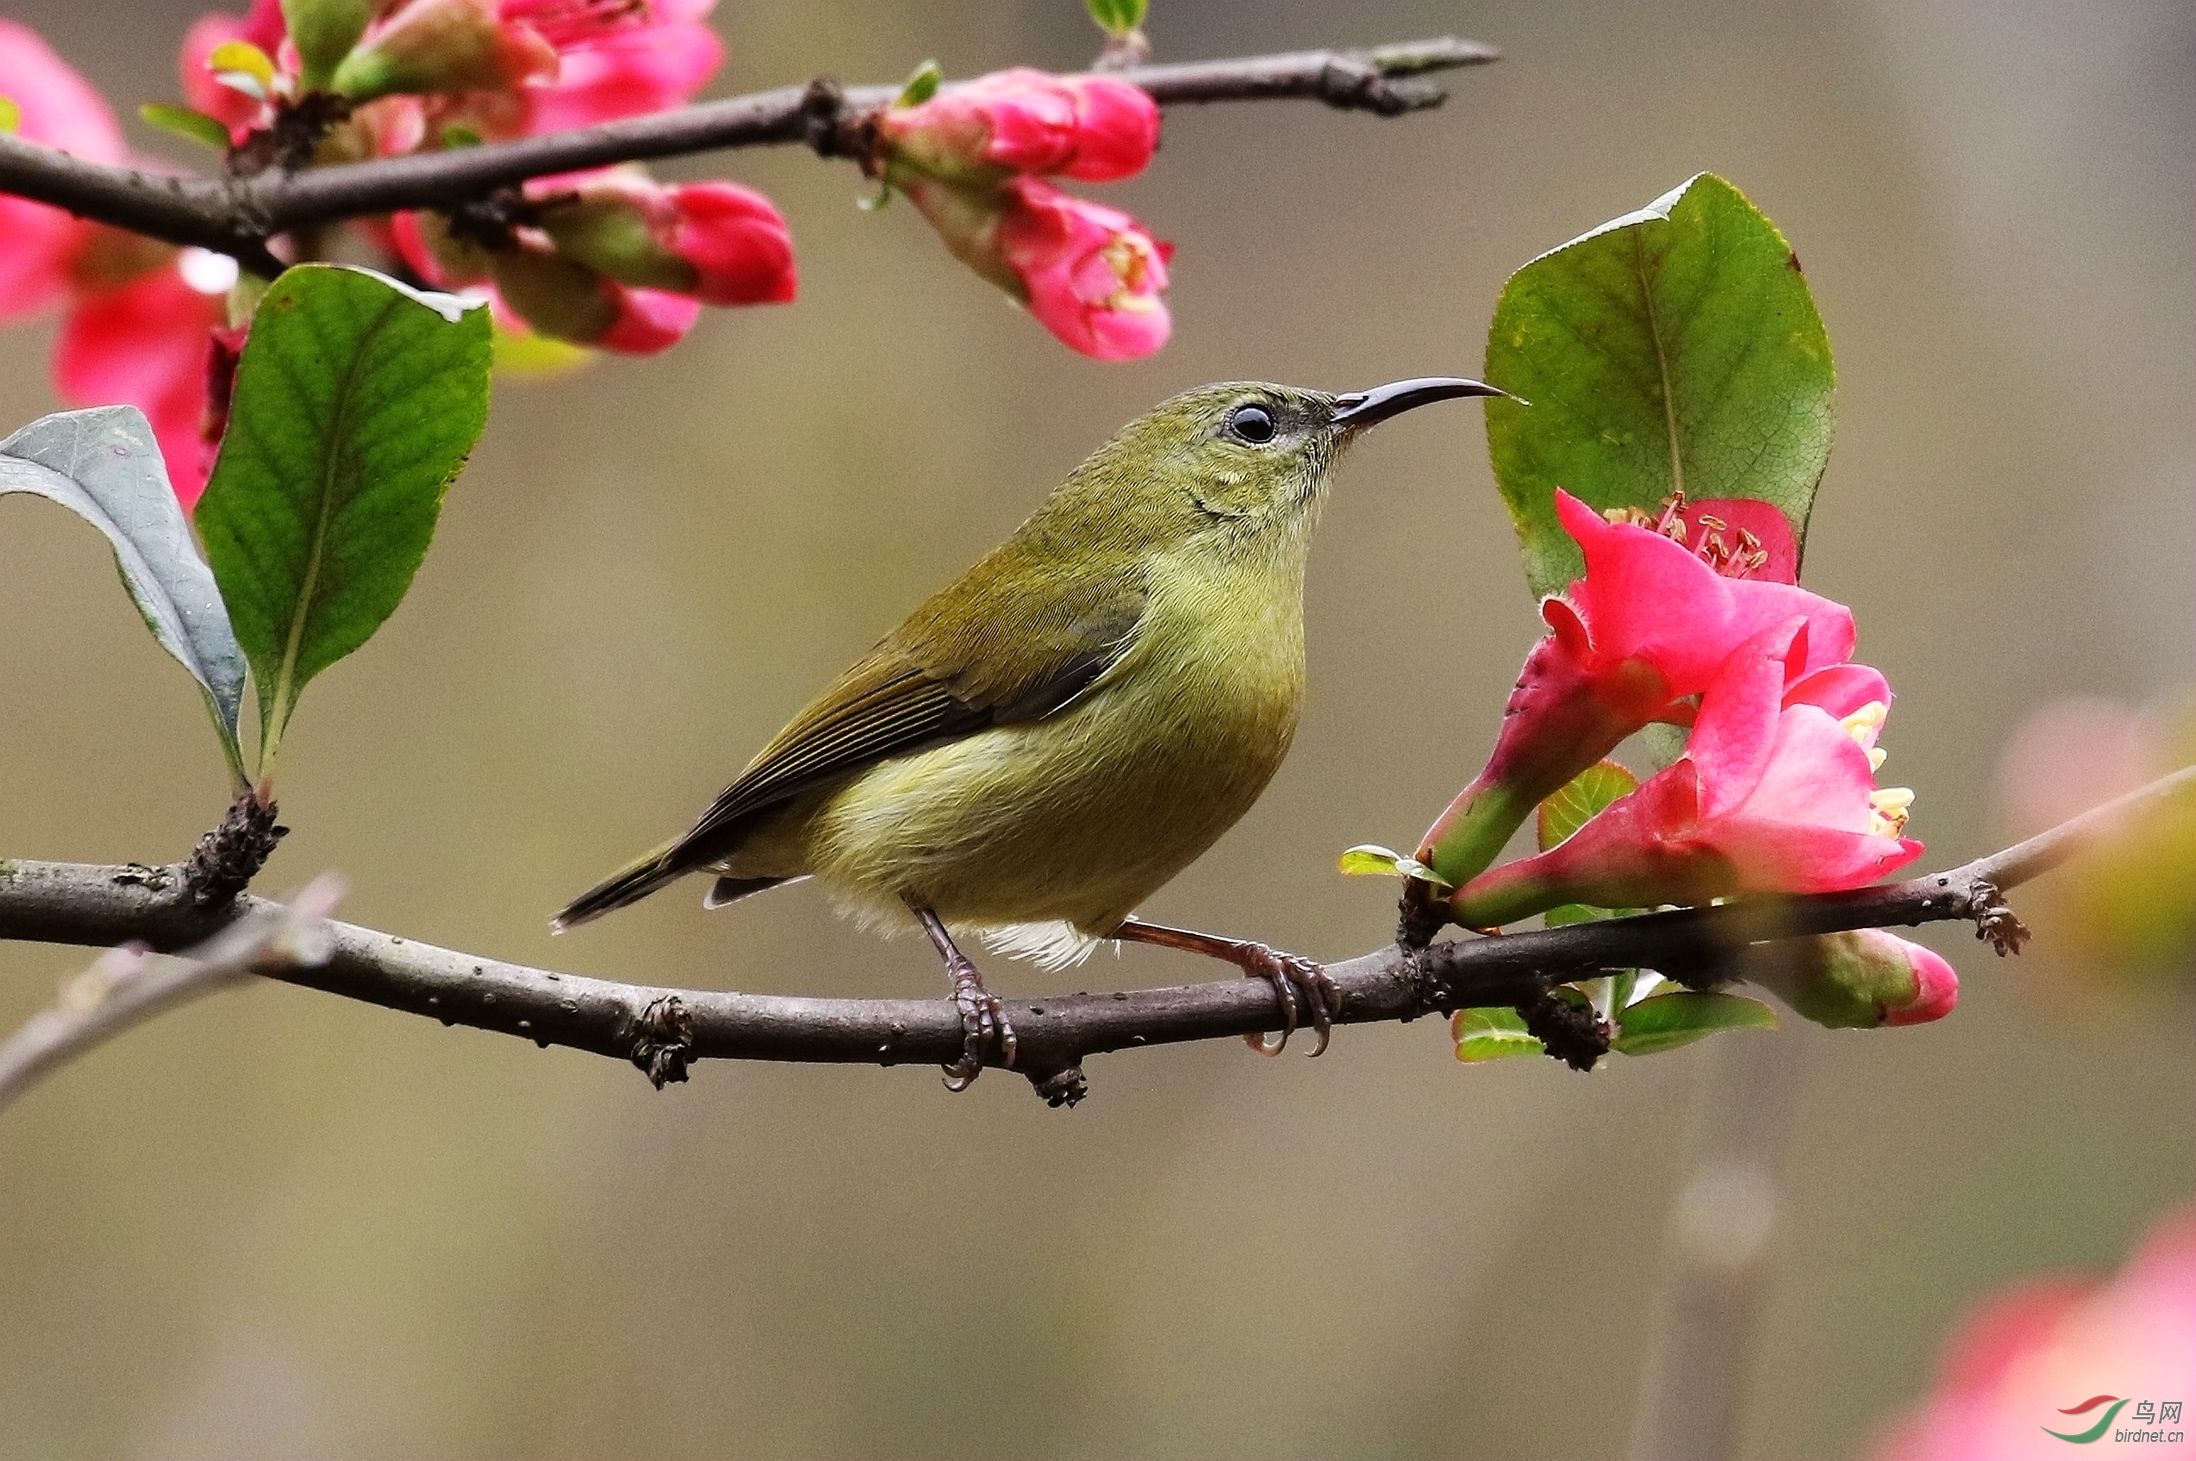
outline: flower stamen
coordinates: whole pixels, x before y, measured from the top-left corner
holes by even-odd
[[[1915,793],[1910,787],[1890,787],[1877,790],[1870,794],[1871,832],[1876,835],[1891,837],[1901,836],[1909,820]]]

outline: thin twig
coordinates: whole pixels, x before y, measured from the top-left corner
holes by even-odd
[[[326,920],[341,895],[341,880],[325,873],[284,905],[258,900],[252,913],[217,930],[200,945],[172,955],[151,953],[142,942],[129,942],[107,950],[90,967],[65,983],[54,1006],[32,1017],[0,1046],[0,1107],[5,1107],[47,1071],[158,1013],[258,973],[278,973],[315,964],[327,957]]]
[[[692,1059],[943,1065],[960,1057],[963,1037],[959,1013],[948,1000],[813,998],[636,985],[535,968],[444,949],[353,925],[330,923],[330,957],[322,964],[271,971],[285,981],[440,1020],[633,1061],[659,1084],[682,1079]],[[1997,854],[1939,873],[1850,893],[1752,898],[1721,905],[1441,943],[1414,953],[1392,945],[1328,967],[1347,1023],[1406,1020],[1463,1007],[1521,1005],[1552,986],[1606,969],[1729,970],[1732,951],[1767,940],[1856,928],[1966,919],[1988,932],[2003,893],[2092,841],[2105,827],[2196,789],[2194,767]],[[1080,1063],[1089,1054],[1261,1032],[1276,1023],[1273,992],[1259,980],[1228,979],[1195,985],[1012,1001],[1022,1071],[1051,1099],[1080,1094]],[[270,908],[266,901],[246,896],[225,912],[200,909],[174,875],[142,866],[0,862],[0,938],[97,945],[137,940],[155,948],[180,948],[234,918]]]
[[[295,171],[272,170],[249,177],[172,176],[100,164],[0,134],[0,190],[165,241],[226,252],[264,268],[268,238],[301,227],[404,209],[448,208],[526,179],[618,163],[744,147],[806,143],[827,156],[844,152],[864,116],[892,102],[897,86],[840,87],[821,81],[524,139]],[[1447,37],[1360,50],[1324,50],[1127,68],[1109,74],[1143,87],[1163,106],[1290,98],[1319,100],[1337,108],[1390,116],[1440,105],[1445,93],[1425,75],[1497,60],[1495,47]]]

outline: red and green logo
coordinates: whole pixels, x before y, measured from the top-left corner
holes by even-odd
[[[2063,1433],[2044,1427],[2046,1433],[2064,1441],[2077,1444],[2089,1444],[2097,1441],[2107,1432],[2120,1409],[2129,1403],[2128,1399],[2106,1395],[2097,1395],[2073,1407],[2061,1409],[2059,1413],[2072,1416],[2083,1415],[2100,1407],[2108,1407],[2090,1428],[2076,1433]]]

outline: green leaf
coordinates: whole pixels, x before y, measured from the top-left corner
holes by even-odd
[[[1778,1024],[1772,1008],[1757,1000],[1719,992],[1682,990],[1650,996],[1633,1004],[1619,1015],[1619,1032],[1612,1042],[1612,1049],[1627,1055],[1646,1055],[1676,1048],[1725,1029],[1773,1029]]]
[[[1545,1048],[1539,1039],[1527,1032],[1523,1018],[1512,1008],[1495,1007],[1458,1010],[1450,1019],[1457,1059],[1469,1063],[1479,1063],[1513,1056],[1542,1054]]]
[[[1111,36],[1125,37],[1141,27],[1148,13],[1148,0],[1085,0],[1087,10],[1095,22]]]
[[[102,531],[112,546],[123,582],[156,640],[200,682],[227,759],[240,781],[245,778],[238,732],[246,664],[212,573],[200,558],[146,418],[135,406],[107,406],[46,416],[0,441],[0,493],[28,492],[62,504]]]
[[[228,127],[215,117],[186,106],[148,101],[139,107],[139,116],[148,124],[186,139],[226,153],[231,142]]]
[[[943,81],[943,72],[938,62],[933,59],[922,63],[910,74],[894,104],[900,107],[914,107],[929,101],[936,93]]]
[[[1547,851],[1565,840],[1608,805],[1637,788],[1639,779],[1620,763],[1605,759],[1584,771],[1540,804],[1535,818],[1539,851]]]
[[[401,601],[429,545],[445,490],[472,448],[486,419],[490,349],[489,312],[448,296],[416,292],[368,270],[308,263],[284,272],[262,298],[237,372],[231,418],[196,521],[254,677],[260,716],[262,773],[269,767],[300,692],[317,673],[364,643]]]
[[[1337,867],[1345,875],[1360,876],[1399,875],[1420,880],[1442,889],[1451,888],[1451,884],[1418,859],[1376,844],[1362,844],[1346,850],[1338,857]]]
[[[1532,401],[1531,409],[1497,397],[1486,405],[1492,466],[1519,533],[1530,586],[1537,596],[1558,591],[1581,571],[1578,551],[1553,518],[1553,492],[1560,486],[1597,508],[1654,508],[1676,489],[1693,499],[1757,497],[1781,508],[1802,540],[1831,443],[1834,369],[1829,343],[1796,256],[1773,225],[1730,183],[1703,173],[1637,212],[1620,217],[1524,266],[1505,285],[1489,330],[1485,377]]]

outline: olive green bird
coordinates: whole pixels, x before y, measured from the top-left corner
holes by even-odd
[[[967,1042],[947,1081],[961,1089],[991,1060],[1012,1067],[1017,1047],[1010,1021],[954,938],[976,930],[1009,952],[1063,965],[1106,939],[1134,940],[1218,956],[1275,986],[1283,1040],[1307,1017],[1324,1049],[1338,1001],[1320,966],[1259,944],[1142,922],[1133,911],[1205,851],[1252,805],[1282,761],[1297,724],[1304,686],[1303,584],[1310,533],[1339,451],[1365,428],[1430,401],[1504,393],[1473,380],[1428,377],[1343,395],[1258,383],[1213,384],[1178,395],[1130,424],[1075,470],[1007,541],[912,613],[773,738],[685,833],[574,900],[554,921],[561,931],[637,900],[694,871],[715,875],[705,905],[714,908],[782,883],[815,877],[846,910],[877,926],[920,924],[946,964]]]

